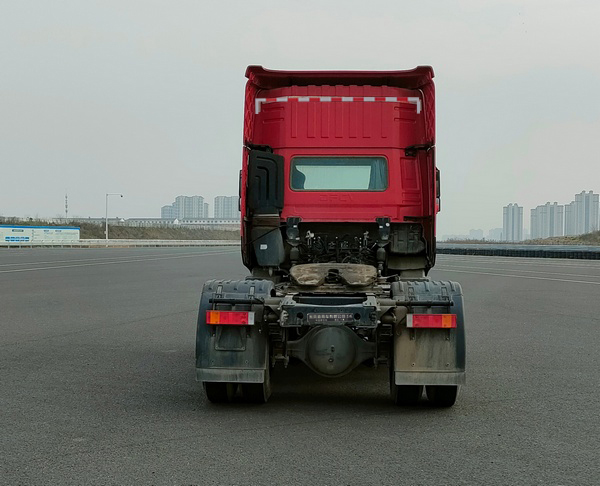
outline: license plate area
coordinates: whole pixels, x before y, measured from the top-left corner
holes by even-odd
[[[287,327],[317,326],[321,325],[334,326],[350,326],[354,328],[376,328],[379,322],[377,301],[374,295],[339,294],[335,295],[317,295],[287,294],[281,302],[280,326]]]
[[[336,313],[316,312],[312,312],[307,314],[307,319],[310,325],[321,324],[348,324],[361,319],[360,313],[353,314],[351,313]]]
[[[283,327],[294,327],[328,325],[348,325],[358,328],[373,328],[377,327],[378,319],[376,307],[358,305],[354,306],[344,306],[344,309],[337,306],[320,306],[296,304],[282,306],[280,325]]]

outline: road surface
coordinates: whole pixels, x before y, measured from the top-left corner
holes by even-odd
[[[146,248],[142,249],[3,249],[0,255],[0,484],[370,485],[375,484],[437,485],[484,484],[597,485],[600,477],[600,262],[440,255],[433,278],[461,281],[465,292],[468,348],[468,381],[454,409],[438,410],[427,407],[397,408],[389,400],[386,370],[362,369],[336,381],[320,378],[300,366],[274,375],[274,393],[265,407],[240,403],[218,406],[207,403],[194,377],[194,339],[198,297],[204,281],[213,277],[241,278],[246,275],[236,248]]]

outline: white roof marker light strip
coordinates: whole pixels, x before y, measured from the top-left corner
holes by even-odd
[[[285,97],[267,98],[255,98],[255,113],[258,114],[261,112],[261,106],[263,103],[288,102],[308,102],[312,101],[325,102],[389,102],[399,103],[397,102],[411,103],[416,105],[417,114],[421,114],[421,100],[417,97],[349,97],[327,96],[283,96]]]

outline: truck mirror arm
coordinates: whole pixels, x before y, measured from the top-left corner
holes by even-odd
[[[405,154],[408,157],[414,157],[417,155],[417,151],[422,150],[429,151],[433,146],[433,144],[429,143],[427,144],[422,144],[412,145],[404,148]]]

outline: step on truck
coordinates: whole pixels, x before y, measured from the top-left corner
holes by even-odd
[[[422,65],[412,70],[377,72],[355,71],[279,71],[251,65],[246,72],[242,168],[240,172],[241,258],[252,275],[243,280],[217,279],[205,283],[199,305],[196,347],[196,375],[211,402],[229,402],[236,396],[251,402],[266,403],[271,393],[271,373],[274,368],[286,368],[291,360],[301,361],[318,375],[336,379],[363,365],[388,368],[391,398],[397,405],[413,405],[426,399],[434,406],[449,407],[455,403],[460,386],[465,383],[465,337],[462,289],[457,282],[432,280],[426,276],[436,261],[435,221],[440,207],[440,173],[435,164],[435,96],[432,67]]]

